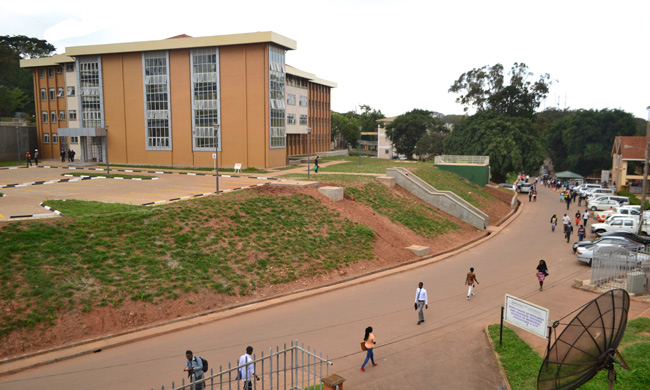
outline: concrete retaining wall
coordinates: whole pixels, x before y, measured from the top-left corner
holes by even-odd
[[[452,192],[448,191],[439,191],[404,168],[388,168],[387,175],[395,178],[397,184],[431,205],[440,209],[480,229],[486,229],[489,225],[489,219],[488,215],[484,213]]]
[[[25,152],[29,151],[33,154],[35,148],[38,148],[36,127],[20,126],[6,126],[4,124],[0,126],[0,160],[7,161],[25,161]]]

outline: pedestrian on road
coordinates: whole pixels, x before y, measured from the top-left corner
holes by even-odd
[[[190,377],[190,382],[193,383],[192,390],[203,390],[205,387],[205,381],[197,384],[193,382],[195,382],[204,379],[203,364],[201,358],[197,356],[193,356],[193,352],[190,350],[186,350],[186,366],[184,369],[184,371],[188,372],[188,377]]]
[[[26,153],[26,161],[27,167],[32,166],[31,157],[31,155],[29,151],[27,152]]]
[[[318,173],[319,165],[319,156],[317,155],[314,161],[315,167],[314,165],[314,169],[315,173]]]
[[[74,150],[70,149],[68,153],[69,159],[70,162],[74,162],[74,158],[76,153]]]
[[[570,223],[570,219],[567,215],[566,212],[563,217],[563,223],[564,227],[563,232],[566,233],[568,223],[569,225]]]
[[[570,239],[573,229],[572,225],[569,221],[569,223],[570,224],[566,225],[566,230],[565,234],[567,241],[567,243],[569,243]]]
[[[252,377],[259,381],[260,379],[255,373],[254,365],[252,357],[253,349],[252,345],[246,348],[246,353],[239,358],[238,365],[240,366],[238,376],[244,383],[243,388],[245,390],[250,390],[253,388]]]
[[[417,326],[424,322],[423,309],[425,306],[428,310],[428,302],[427,291],[423,287],[423,282],[419,282],[419,287],[416,291],[415,304],[415,310],[419,310],[418,315],[418,319]]]
[[[470,295],[474,296],[473,288],[475,287],[475,284],[479,284],[479,283],[474,272],[474,268],[472,266],[467,274],[466,278],[465,285],[469,286],[467,296],[467,300],[470,300]]]
[[[584,213],[582,217],[584,222],[584,226],[585,228],[587,227],[587,223],[589,218],[589,212],[586,208]]]
[[[571,203],[571,197],[570,192],[568,189],[565,194],[566,208],[568,211]]]
[[[61,162],[65,162],[66,154],[66,152],[64,148],[62,146],[60,154],[61,158]]]
[[[578,209],[575,215],[575,218],[576,226],[579,224],[581,217],[580,209],[579,211]]]
[[[535,189],[533,192],[533,202],[536,202],[537,196],[537,192]]]
[[[532,197],[533,189],[532,188],[530,189],[529,190],[528,194],[529,198],[529,202],[532,201]]]
[[[553,214],[553,215],[550,220],[551,225],[551,229],[553,233],[554,232],[557,224],[557,219],[556,214]]]
[[[580,226],[578,229],[578,239],[579,241],[583,241],[586,235],[586,230],[584,226],[585,225],[580,225]]]
[[[34,157],[35,165],[38,166],[38,164],[39,154],[38,149],[35,149]]]
[[[541,292],[543,289],[543,283],[545,279],[548,275],[548,269],[545,260],[541,259],[538,264],[537,269],[536,275],[538,279],[540,288],[539,289]]]
[[[374,356],[373,349],[376,342],[375,337],[373,333],[373,328],[369,326],[365,330],[364,341],[367,354],[365,359],[361,367],[361,371],[365,372],[365,366],[369,360],[372,362],[372,367],[377,366],[374,360]]]

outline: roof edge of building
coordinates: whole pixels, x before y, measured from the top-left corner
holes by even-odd
[[[63,54],[56,54],[51,56],[45,57],[25,59],[20,60],[20,67],[23,68],[37,67],[46,66],[51,66],[58,65],[64,63],[74,62],[74,59],[67,55]]]

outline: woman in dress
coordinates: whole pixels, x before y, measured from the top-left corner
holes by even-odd
[[[373,367],[377,365],[374,360],[374,356],[373,352],[374,344],[376,344],[376,340],[374,335],[372,326],[365,329],[365,334],[364,338],[367,355],[361,367],[361,371],[365,372],[365,366],[370,359]]]
[[[540,288],[539,289],[541,292],[543,289],[543,283],[545,279],[548,275],[548,269],[544,259],[540,260],[538,265],[536,269],[537,269],[536,275],[538,279]]]
[[[554,232],[557,225],[557,219],[556,214],[553,214],[553,215],[550,220],[551,225],[551,229],[553,233]]]

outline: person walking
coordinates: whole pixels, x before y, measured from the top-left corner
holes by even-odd
[[[543,291],[543,283],[545,279],[548,275],[548,269],[545,260],[541,259],[538,264],[537,269],[536,275],[538,279],[540,288],[539,287],[539,291]]]
[[[553,214],[553,215],[550,220],[551,225],[551,229],[553,233],[554,232],[557,225],[557,219],[556,214]]]
[[[589,218],[589,212],[586,208],[585,211],[582,216],[584,222],[584,226],[585,228],[587,227],[587,223]]]
[[[35,165],[38,166],[38,164],[39,154],[38,149],[35,149],[34,157]]]
[[[377,366],[374,360],[374,356],[373,349],[376,343],[376,339],[373,333],[373,328],[369,326],[365,330],[364,340],[365,344],[364,344],[367,352],[366,357],[361,367],[361,371],[365,372],[365,366],[369,360],[372,362],[372,367]]]
[[[577,210],[577,211],[575,215],[575,220],[576,226],[580,223],[581,215],[580,210]]]
[[[475,287],[475,284],[479,284],[479,283],[474,272],[474,268],[472,266],[467,274],[466,278],[465,285],[469,286],[467,296],[467,300],[470,300],[470,295],[474,296],[473,288]]]
[[[536,202],[537,196],[537,192],[535,189],[533,192],[533,202]]]
[[[27,152],[26,153],[26,161],[27,167],[32,166],[31,157],[31,155],[29,151]]]
[[[578,229],[578,241],[583,241],[586,235],[586,230],[584,226],[585,225],[580,225],[580,227]]]
[[[418,319],[417,326],[424,322],[423,309],[424,308],[428,309],[428,298],[426,289],[423,288],[423,282],[420,282],[418,286],[420,286],[416,289],[415,304],[415,310],[419,310],[418,315]]]
[[[532,200],[532,196],[533,190],[534,189],[530,188],[528,193],[529,201],[530,203]]]
[[[314,169],[315,173],[318,173],[319,165],[319,156],[317,155],[314,161]]]
[[[570,223],[566,225],[566,230],[565,235],[568,243],[570,242],[570,238],[573,230],[573,227],[571,223],[569,222]]]
[[[60,153],[61,158],[61,162],[65,162],[66,154],[66,152],[64,148],[62,146]]]
[[[253,346],[248,346],[246,349],[246,353],[239,357],[238,365],[240,366],[238,376],[243,382],[243,390],[250,390],[253,388],[252,377],[259,381],[261,379],[255,374],[255,370],[252,356],[253,350]]]
[[[205,387],[205,382],[195,383],[197,381],[204,379],[203,364],[201,358],[197,356],[193,356],[193,352],[190,350],[186,350],[186,366],[184,369],[184,371],[188,372],[188,377],[190,377],[190,382],[193,383],[191,389],[194,390],[203,390]]]
[[[570,223],[570,219],[567,215],[566,212],[563,217],[563,226],[564,224],[563,232],[566,233],[568,223],[569,225]]]

